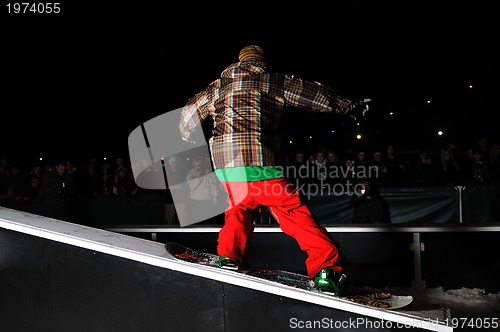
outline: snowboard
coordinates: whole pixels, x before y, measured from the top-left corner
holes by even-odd
[[[264,268],[248,268],[250,269],[228,270],[224,269],[224,271],[241,274],[278,283],[287,286],[321,294],[316,288],[313,281],[304,275],[278,269]],[[339,298],[372,308],[383,309],[398,309],[406,306],[414,301],[412,295],[396,295],[388,293],[368,293],[361,290],[350,291],[350,293]],[[166,251],[175,259],[195,264],[213,267],[217,269],[221,269],[218,264],[220,256],[204,252],[197,251],[175,242],[166,242],[165,247]],[[334,301],[340,297],[331,296]]]

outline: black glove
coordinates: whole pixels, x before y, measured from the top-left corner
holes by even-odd
[[[365,98],[358,101],[357,100],[357,105],[354,109],[352,113],[350,115],[353,119],[357,121],[358,118],[361,117],[365,116],[369,109],[369,105],[368,105],[372,100],[369,98]]]

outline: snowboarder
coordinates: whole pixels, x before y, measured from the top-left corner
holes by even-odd
[[[225,212],[225,221],[219,233],[217,253],[225,258],[220,261],[221,268],[236,269],[244,267],[247,244],[252,239],[254,212],[261,206],[266,206],[280,226],[283,232],[296,240],[302,250],[307,253],[306,265],[308,277],[314,280],[319,291],[340,297],[343,286],[347,285],[347,279],[340,261],[338,249],[324,228],[316,222],[300,194],[283,175],[284,162],[280,148],[277,128],[284,111],[289,107],[301,108],[313,112],[333,112],[352,115],[365,113],[370,98],[354,102],[339,96],[327,85],[302,79],[291,75],[271,72],[263,49],[257,45],[248,45],[239,52],[238,62],[233,63],[223,70],[221,77],[214,81],[206,88],[189,99],[181,114],[180,129],[183,139],[189,141],[191,135],[209,115],[214,121],[212,135],[209,141],[214,170],[229,195],[229,206]]]

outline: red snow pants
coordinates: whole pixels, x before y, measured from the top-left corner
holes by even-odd
[[[240,265],[244,265],[245,250],[252,237],[254,228],[254,212],[260,205],[266,206],[279,224],[282,231],[296,240],[301,250],[306,251],[307,257],[305,262],[309,278],[313,279],[323,267],[331,267],[338,272],[342,272],[339,255],[337,248],[328,235],[326,230],[316,223],[300,195],[285,178],[250,182],[221,182],[228,194],[229,206],[225,212],[225,221],[219,233],[217,250],[219,255],[232,259]]]

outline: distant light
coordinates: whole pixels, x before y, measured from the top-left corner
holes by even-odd
[[[355,125],[359,126],[361,124],[359,122]]]
[[[390,116],[394,115],[394,112],[390,112],[389,115],[392,115]]]
[[[291,139],[289,142],[291,145],[293,143]]]
[[[437,132],[438,136],[441,136],[445,133],[441,130],[440,130]]]
[[[310,136],[310,139],[312,139],[312,136]]]
[[[362,137],[362,135],[361,134],[357,134],[356,137],[359,141]]]
[[[333,130],[330,132],[334,133],[336,131]]]
[[[164,159],[164,157],[161,157],[162,162]]]
[[[473,87],[473,85],[469,85],[469,88],[472,89]]]
[[[102,159],[105,161],[108,159],[105,157]]]
[[[43,161],[43,157],[40,157],[39,160],[42,161]]]
[[[429,100],[427,100],[427,103],[430,104],[432,102]]]

